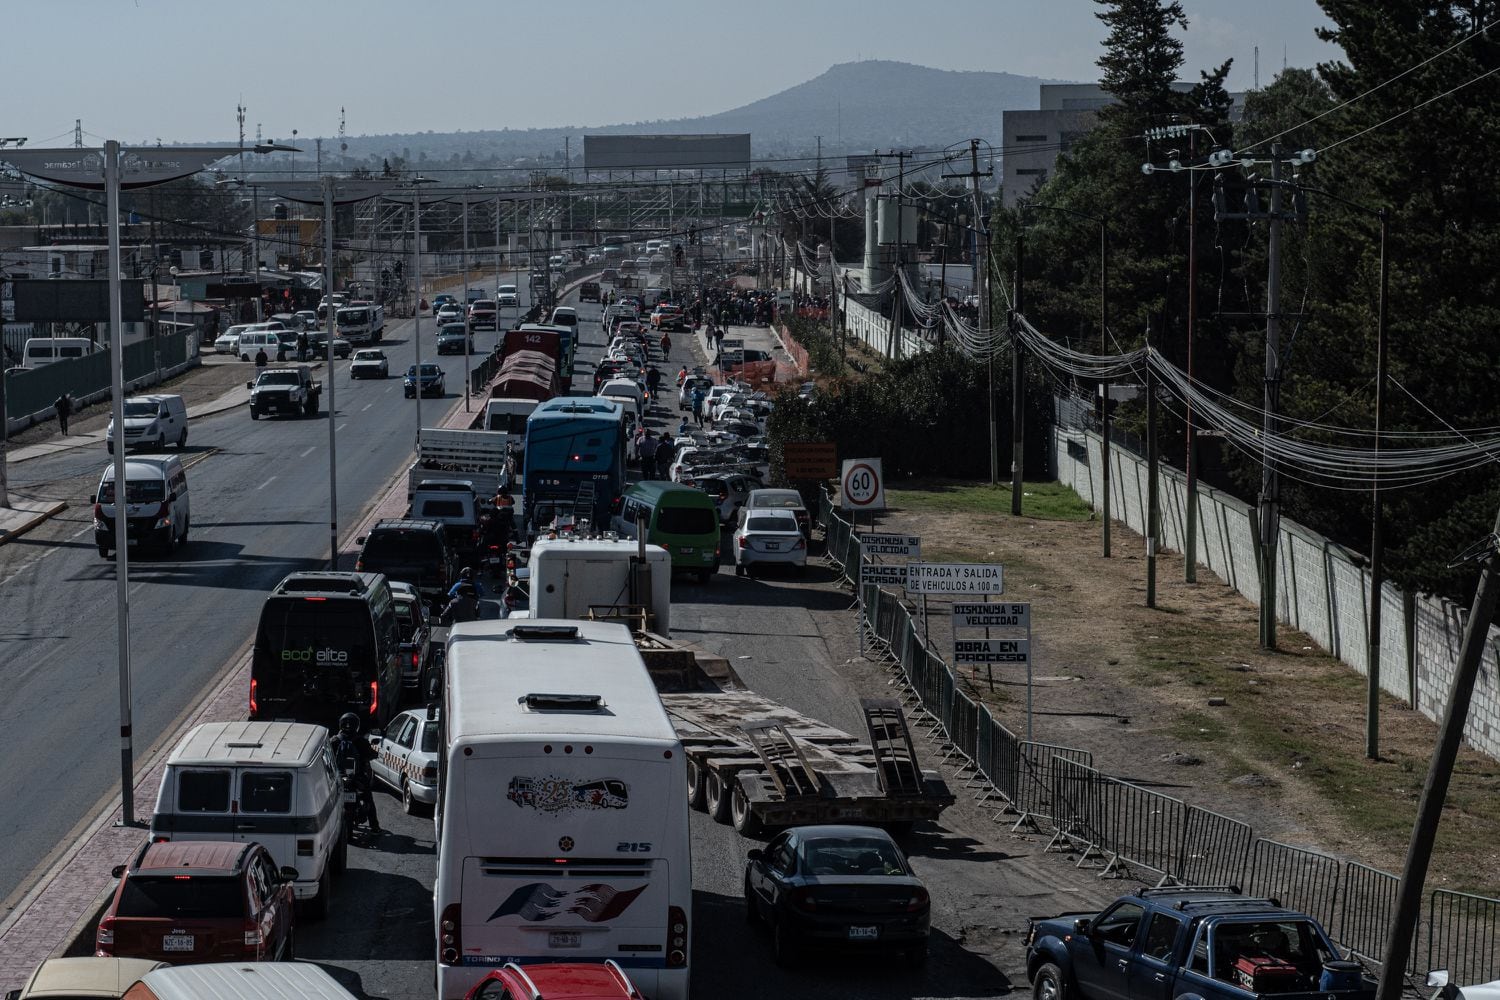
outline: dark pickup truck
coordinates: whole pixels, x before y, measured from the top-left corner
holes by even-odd
[[[1321,926],[1310,916],[1282,907],[1276,899],[1242,897],[1235,888],[1167,887],[1125,895],[1103,911],[1031,919],[1027,937],[1027,974],[1032,983],[1034,1000],[1246,1000],[1266,996],[1298,1000],[1371,1000],[1377,983],[1365,977],[1358,962],[1344,960]]]

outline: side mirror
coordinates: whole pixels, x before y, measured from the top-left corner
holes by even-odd
[[[127,870],[127,866],[122,864],[111,867],[111,877],[117,879],[122,878]],[[1429,981],[1431,978],[1431,974],[1429,974]],[[1446,977],[1446,972],[1442,974]],[[1428,985],[1433,985],[1430,981]]]
[[[438,703],[436,701],[427,703],[425,717],[426,721],[436,721],[438,712]]]
[[[289,866],[284,866],[280,869],[279,873],[285,882],[295,882],[298,877],[298,871],[295,867]]]
[[[253,389],[254,385],[254,380],[247,380],[246,385],[247,389]]]
[[[1443,987],[1448,985],[1449,981],[1449,971],[1445,969],[1441,970],[1431,970],[1427,972],[1425,983],[1426,987]]]
[[[758,848],[753,848],[747,851],[747,859],[751,861],[760,861],[764,860],[764,852]]]
[[[358,536],[355,543],[362,546],[365,542],[367,536]]]
[[[1074,923],[1074,933],[1080,936],[1087,937],[1089,933],[1091,924],[1090,918],[1077,918]]]

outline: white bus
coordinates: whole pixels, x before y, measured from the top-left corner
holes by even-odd
[[[352,343],[369,343],[378,342],[383,338],[384,318],[384,306],[368,303],[339,307],[335,313],[337,335]]]
[[[488,970],[504,964],[616,960],[652,1000],[687,1000],[692,885],[685,755],[627,627],[613,623],[551,620],[458,623],[449,632],[437,810],[438,863],[434,899],[439,999],[461,998]]]

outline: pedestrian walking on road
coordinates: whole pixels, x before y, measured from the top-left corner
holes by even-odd
[[[700,385],[692,391],[692,404],[693,416],[696,423],[701,426],[703,422],[703,415],[705,398],[705,394]]]
[[[662,480],[670,480],[670,471],[676,455],[676,443],[664,434],[658,446],[656,454],[657,470],[657,477]]]
[[[660,342],[663,358],[665,360],[670,359],[671,341],[669,333],[663,332]]]
[[[255,363],[257,368],[263,368],[267,367],[269,359],[264,348],[260,348],[255,357]]]
[[[659,446],[659,442],[652,431],[647,430],[638,447],[640,466],[643,476],[649,477],[654,474],[656,456]]]
[[[74,410],[70,394],[62,393],[55,402],[54,406],[62,435],[67,437],[69,418]]]

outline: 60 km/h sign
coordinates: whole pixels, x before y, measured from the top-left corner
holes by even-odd
[[[880,458],[845,460],[842,466],[840,501],[842,509],[854,511],[876,511],[886,509]]]

